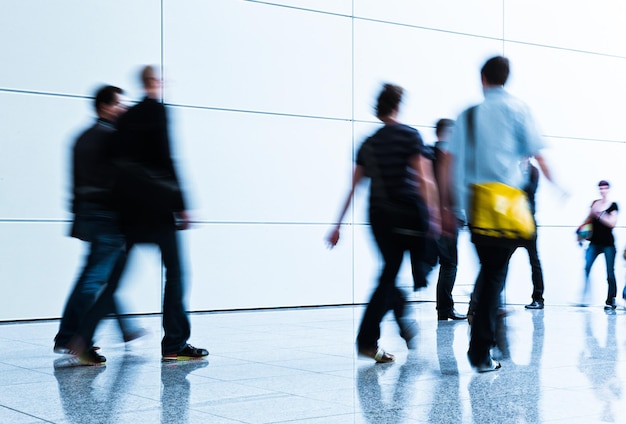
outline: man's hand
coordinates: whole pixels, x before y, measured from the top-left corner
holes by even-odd
[[[179,230],[185,230],[189,228],[191,223],[191,220],[189,215],[187,211],[180,211],[175,214],[176,224],[176,228]]]
[[[453,211],[447,208],[443,208],[441,212],[442,218],[442,231],[443,235],[450,237],[454,236],[457,230],[458,226],[458,220]]]
[[[331,249],[336,246],[338,242],[340,237],[340,233],[339,226],[336,226],[332,232],[328,235],[327,240],[326,238],[328,248]]]

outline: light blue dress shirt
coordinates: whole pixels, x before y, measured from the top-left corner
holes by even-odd
[[[476,183],[499,182],[521,189],[525,182],[519,164],[522,159],[538,154],[545,144],[527,106],[522,102],[505,91],[503,87],[491,87],[484,90],[485,101],[474,108],[474,146],[469,145],[467,114],[469,109],[463,112],[456,120],[453,134],[448,147],[454,158],[452,183],[456,199],[457,213],[460,217],[468,204],[469,186]]]

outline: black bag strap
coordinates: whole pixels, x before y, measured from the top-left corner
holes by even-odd
[[[477,160],[476,147],[475,124],[475,112],[476,106],[472,106],[474,107],[469,108],[466,115],[467,134],[468,144],[470,146],[473,148],[473,153],[474,157],[473,164],[474,176],[476,176],[478,171]],[[467,150],[466,155],[467,157]]]

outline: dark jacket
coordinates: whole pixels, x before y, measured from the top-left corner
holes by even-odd
[[[99,118],[96,123],[80,135],[73,146],[72,157],[72,192],[73,196],[71,209],[73,213],[77,213],[80,204],[89,203],[102,210],[112,210],[114,206],[112,192],[114,177],[113,156],[113,136],[115,132],[114,124]]]
[[[145,98],[142,102],[129,109],[119,120],[116,145],[119,167],[116,192],[124,228],[127,232],[152,232],[159,228],[175,226],[173,213],[185,210],[185,203],[171,155],[166,110],[163,104],[151,98]]]

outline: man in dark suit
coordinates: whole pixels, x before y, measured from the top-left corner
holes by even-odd
[[[159,245],[166,276],[163,304],[163,325],[165,333],[162,343],[163,360],[182,360],[200,358],[208,355],[208,350],[195,348],[187,343],[190,333],[190,326],[184,303],[184,289],[178,239],[176,230],[188,228],[190,218],[185,210],[185,203],[171,156],[166,109],[160,101],[162,85],[160,77],[152,66],[145,66],[140,74],[146,96],[143,101],[131,108],[118,123],[120,156],[124,159],[144,167],[152,173],[152,177],[169,186],[169,190],[155,189],[154,193],[140,184],[127,184],[126,188],[136,188],[141,191],[131,192],[122,198],[121,206],[123,227],[128,236],[130,243],[153,243]]]
[[[171,156],[166,109],[160,100],[162,84],[159,76],[153,66],[145,66],[140,74],[146,96],[142,101],[128,110],[122,119],[118,121],[117,151],[119,170],[115,192],[120,211],[122,228],[128,239],[127,251],[136,243],[153,243],[159,247],[165,272],[165,284],[163,302],[163,321],[164,335],[161,345],[163,361],[169,361],[199,359],[208,355],[208,350],[194,347],[187,343],[190,336],[190,324],[186,313],[184,301],[184,290],[177,229],[187,229],[190,219],[185,209],[185,202]],[[103,314],[104,300],[96,304],[86,319],[81,334],[83,340],[91,340],[96,327]],[[109,285],[101,297],[105,299],[115,291],[115,285]]]

